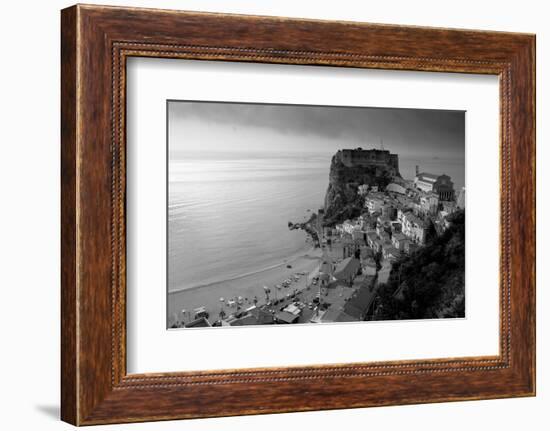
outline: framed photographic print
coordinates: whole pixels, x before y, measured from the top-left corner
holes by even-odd
[[[526,396],[535,395],[535,39],[534,35],[79,5],[62,10],[62,420],[80,425]]]

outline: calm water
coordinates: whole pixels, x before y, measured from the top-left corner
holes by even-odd
[[[295,156],[265,155],[254,157],[240,157],[224,155],[200,157],[196,155],[178,156],[182,159],[170,160],[169,171],[168,245],[169,249],[169,291],[175,291],[224,280],[271,267],[280,264],[289,257],[301,254],[307,249],[304,231],[288,231],[287,221],[303,221],[311,214],[307,210],[315,211],[322,206],[328,182],[331,154],[311,154]],[[406,178],[413,178],[416,164],[420,165],[420,170],[451,175],[457,190],[464,184],[464,161],[442,160],[419,161],[414,159],[400,158],[400,172]]]

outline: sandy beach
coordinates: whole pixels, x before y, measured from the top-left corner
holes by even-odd
[[[221,309],[220,298],[227,300],[241,296],[244,300],[243,308],[253,305],[254,296],[258,298],[260,304],[265,302],[264,286],[268,286],[271,290],[271,298],[280,298],[288,293],[306,288],[306,279],[310,279],[317,273],[322,253],[320,249],[312,249],[294,259],[281,262],[280,266],[234,279],[171,293],[169,293],[168,304],[168,323],[171,324],[175,319],[189,321],[193,318],[193,309],[203,306],[207,308],[211,321],[216,320]],[[289,287],[278,289],[273,287],[293,275],[304,271],[308,276],[302,275],[298,281],[293,281]],[[226,313],[230,314],[237,309],[224,306]],[[190,313],[182,314],[182,310],[186,310]],[[291,264],[291,268],[286,267]]]

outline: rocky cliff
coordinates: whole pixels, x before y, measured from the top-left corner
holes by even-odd
[[[358,194],[358,187],[363,184],[384,188],[391,182],[394,177],[400,177],[398,161],[398,155],[382,150],[364,150],[359,148],[354,150],[339,150],[332,158],[329,177],[329,185],[325,197],[325,225],[331,225],[359,215],[363,206],[363,200]]]

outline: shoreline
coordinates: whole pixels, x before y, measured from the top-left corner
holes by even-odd
[[[168,292],[168,296],[197,289],[204,288],[214,285],[230,282],[252,276],[291,264],[300,259],[308,259],[314,260],[319,258],[317,250],[320,250],[313,246],[312,246],[304,250],[301,250],[288,258],[284,258],[281,263],[279,263],[256,270],[254,270],[241,274],[220,280],[216,280],[184,288],[179,288]]]
[[[193,320],[193,309],[204,306],[210,314],[210,321],[216,320],[221,308],[220,298],[227,300],[234,298],[243,297],[242,309],[253,305],[254,296],[258,298],[258,303],[265,302],[264,286],[268,286],[271,290],[271,298],[280,298],[288,293],[305,288],[306,280],[314,276],[319,267],[322,252],[320,248],[312,248],[296,256],[285,259],[279,264],[265,269],[255,271],[225,280],[192,287],[176,291],[168,292],[167,299],[167,324],[173,322],[176,315],[178,320],[184,318],[186,322]],[[293,281],[289,287],[277,289],[273,286],[281,283],[286,279],[299,272],[303,272],[307,274],[300,277],[299,281]],[[224,309],[227,314],[235,312],[237,308],[224,305]],[[187,316],[182,315],[183,308],[188,312]],[[293,267],[287,268],[287,264]]]

